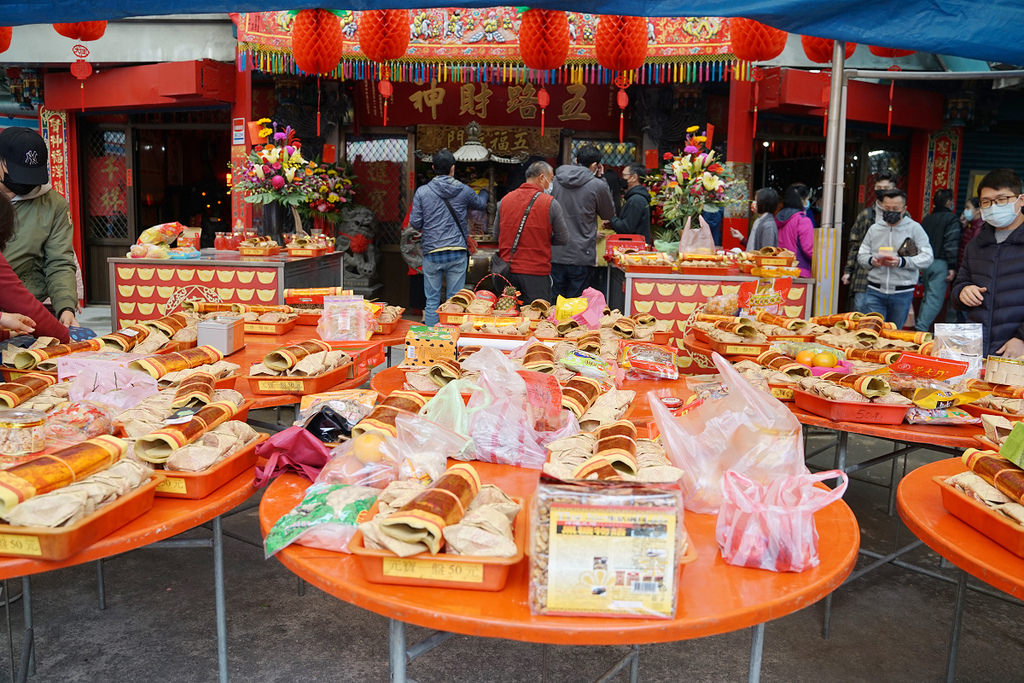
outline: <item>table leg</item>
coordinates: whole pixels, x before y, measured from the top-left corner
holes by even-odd
[[[844,472],[846,471],[846,461],[848,441],[848,433],[844,431],[840,431],[838,436],[834,462],[834,469],[838,469]]]
[[[630,666],[630,673],[629,677],[630,683],[638,683],[639,663],[639,645],[633,645],[634,654]]]
[[[830,639],[830,627],[833,593],[829,593],[825,599],[825,611],[822,629],[822,638],[826,640]]]
[[[221,516],[213,518],[213,543],[216,621],[218,658],[218,670],[220,683],[227,683],[228,679],[226,612],[224,588],[223,549],[223,540],[221,522]]]
[[[952,629],[950,639],[946,673],[947,683],[952,683],[955,678],[959,643],[967,584],[967,572],[959,571]]]
[[[24,620],[24,627],[26,635],[26,642],[23,643],[23,648],[29,648],[28,667],[29,673],[33,675],[36,673],[35,668],[35,662],[34,649],[28,640],[33,632],[32,610],[31,599],[31,579],[29,575],[22,577],[22,584]]]
[[[8,635],[9,657],[9,665],[10,679],[11,683],[15,682],[15,666],[14,653],[13,634],[10,615],[10,595],[8,582],[5,578],[3,582],[3,593],[6,623]]]
[[[105,610],[105,588],[104,579],[103,560],[101,559],[96,561],[98,598],[98,605],[100,610]]]
[[[765,623],[760,623],[753,627],[750,659],[748,677],[748,683],[758,683],[760,678],[763,649]]]
[[[390,677],[391,683],[406,683],[406,650],[405,623],[395,619],[389,619],[389,644],[390,666]]]

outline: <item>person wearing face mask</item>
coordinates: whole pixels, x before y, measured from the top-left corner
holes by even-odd
[[[650,227],[650,192],[642,183],[647,173],[646,167],[639,163],[631,163],[623,169],[622,176],[626,183],[625,201],[617,217],[611,218],[610,225],[615,232],[621,234],[636,234],[644,236],[646,244],[652,244],[652,239]]]
[[[896,188],[893,176],[887,172],[876,174],[873,186],[874,197],[870,204],[858,214],[850,230],[848,244],[848,254],[841,279],[842,284],[849,285],[850,305],[854,311],[864,311],[864,293],[867,287],[867,277],[868,271],[860,266],[858,262],[858,257],[860,245],[869,228],[879,219],[881,211],[880,205],[882,192]]]
[[[568,241],[568,230],[562,208],[549,192],[555,178],[552,167],[544,161],[536,161],[527,168],[525,183],[503,197],[498,206],[492,230],[498,244],[498,257],[508,266],[510,282],[520,291],[522,302],[529,303],[537,299],[552,301],[551,264],[551,245],[565,245]],[[492,271],[495,264],[492,259]]]
[[[1024,230],[1017,229],[1024,223],[1024,197],[1021,178],[1011,169],[997,169],[986,174],[979,184],[979,204],[983,223],[979,232],[966,246],[963,258],[950,296],[967,314],[968,321],[983,324],[986,354],[1017,358],[1024,356]]]
[[[802,183],[793,183],[786,189],[783,199],[783,208],[775,215],[774,220],[777,227],[777,245],[796,254],[802,277],[812,277],[811,269],[814,244],[814,229],[810,220],[804,213],[808,206],[811,194],[809,187]]]
[[[568,243],[552,248],[551,269],[553,296],[561,295],[568,298],[579,296],[590,281],[597,262],[596,244],[597,240],[597,218],[609,221],[615,216],[615,207],[608,184],[603,179],[604,172],[601,153],[595,146],[587,144],[580,147],[576,155],[576,165],[561,165],[556,171],[552,193],[562,208],[568,229]]]
[[[938,316],[945,302],[948,285],[956,275],[961,230],[960,219],[953,211],[953,192],[948,189],[938,189],[934,195],[933,212],[924,218],[921,224],[929,238],[934,257],[933,263],[921,273],[921,279],[925,289],[919,312],[915,320],[915,329],[919,331],[929,331],[933,323]]]
[[[882,314],[885,320],[894,323],[899,329],[904,326],[912,304],[913,293],[919,278],[920,271],[933,263],[933,252],[927,235],[921,225],[906,215],[906,194],[900,190],[889,190],[882,193],[881,206],[882,212],[878,221],[870,227],[861,244],[857,260],[868,272],[863,312],[874,312]]]
[[[47,149],[41,136],[32,129],[18,127],[9,127],[0,132],[0,190],[15,206],[15,232],[3,251],[3,255],[28,290],[40,301],[49,298],[56,316],[65,327],[77,326],[75,315],[77,308],[76,258],[73,249],[73,233],[68,202],[50,186],[47,165]]]

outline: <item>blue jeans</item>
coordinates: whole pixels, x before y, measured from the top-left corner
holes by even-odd
[[[853,293],[853,310],[859,312],[868,312],[866,308],[866,291]]]
[[[932,325],[939,314],[945,302],[948,283],[946,279],[948,268],[947,262],[943,259],[935,259],[931,265],[920,274],[924,285],[924,294],[914,328],[919,331],[929,331]]]
[[[445,301],[465,286],[465,279],[468,266],[468,253],[464,250],[448,250],[423,255],[424,292],[426,301],[424,313],[425,324],[429,326],[436,326],[439,322],[437,311],[441,303],[442,281],[445,285]]]
[[[585,265],[559,264],[552,264],[551,268],[552,290],[552,296],[556,298],[559,294],[567,298],[579,297],[585,288],[589,285],[593,267]]]
[[[869,313],[873,312],[882,314],[886,321],[894,323],[901,330],[907,319],[913,301],[913,290],[890,294],[885,294],[869,287],[864,293],[864,309],[860,312]]]

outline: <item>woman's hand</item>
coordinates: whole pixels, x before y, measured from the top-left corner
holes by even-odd
[[[0,314],[0,327],[10,330],[16,334],[32,334],[36,326],[35,322],[27,316],[16,313],[4,312]]]

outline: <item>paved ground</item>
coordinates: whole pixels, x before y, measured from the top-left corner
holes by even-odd
[[[39,681],[212,681],[217,679],[211,553],[207,550],[141,550],[106,561],[107,610],[97,609],[95,565],[76,567],[33,577]],[[821,639],[822,603],[768,624],[762,677],[769,681],[939,680],[943,679],[955,585],[889,565],[838,590],[835,595],[831,639]],[[225,539],[230,669],[234,681],[387,681],[387,619],[348,605],[310,586],[299,596],[296,578],[274,560],[264,560],[262,550],[242,542]],[[624,647],[561,647],[458,636],[412,663],[408,674],[419,681],[593,681],[627,651]],[[967,600],[959,665],[960,680],[1024,680],[1020,662],[1024,649],[1024,611],[1018,606],[971,591]],[[742,680],[747,676],[750,630],[695,641],[642,647],[640,675],[642,681]],[[846,498],[860,521],[864,547],[882,551],[907,543],[910,535],[897,518],[886,515],[888,465],[857,475],[870,479],[851,482]],[[253,540],[259,536],[255,509],[251,509],[227,519],[225,530]],[[879,442],[852,437],[851,462],[882,453]],[[954,571],[940,567],[937,556],[923,548],[908,558],[953,580]],[[12,615],[16,648],[21,628],[21,603],[15,603]],[[945,455],[921,453],[911,457],[909,468]],[[410,644],[426,632],[409,628]],[[828,455],[817,461],[828,466]]]

